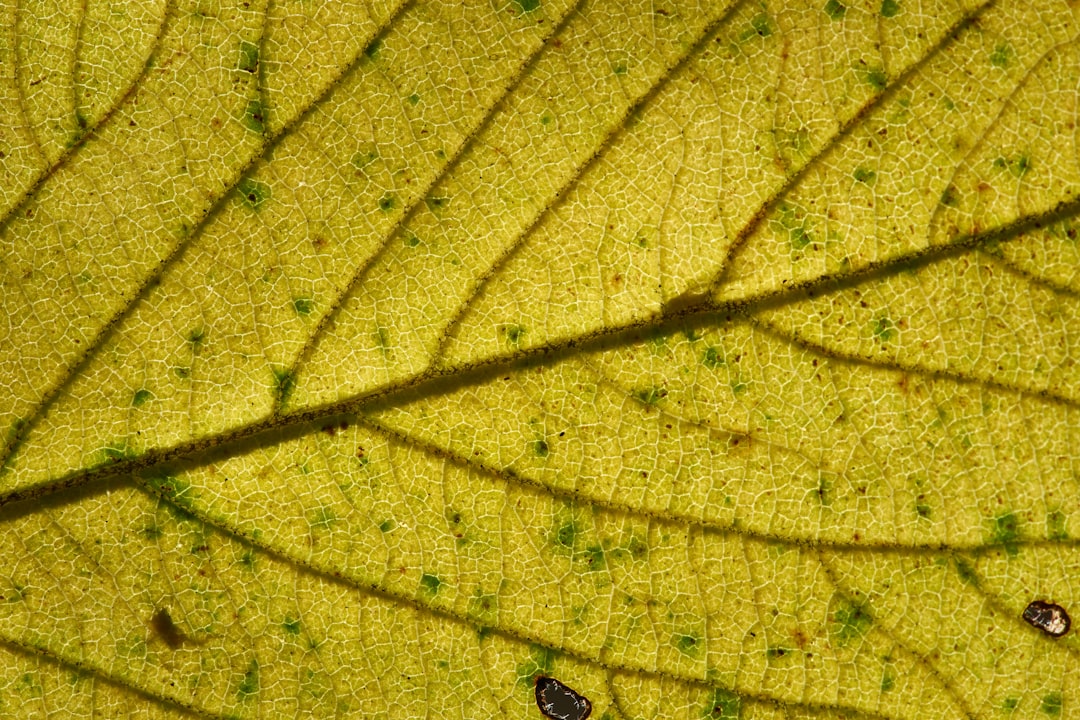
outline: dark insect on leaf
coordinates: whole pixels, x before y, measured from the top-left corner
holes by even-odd
[[[152,628],[155,632],[166,644],[171,649],[177,649],[182,645],[186,638],[175,624],[167,610],[163,608],[157,610],[152,617],[150,623]]]
[[[1023,619],[1031,625],[1041,630],[1052,637],[1060,637],[1068,632],[1071,622],[1068,614],[1064,608],[1059,605],[1038,600],[1034,600],[1023,610]]]
[[[550,720],[584,720],[589,717],[592,707],[588,699],[557,680],[546,676],[538,676],[535,681],[535,696],[537,704],[544,717]]]

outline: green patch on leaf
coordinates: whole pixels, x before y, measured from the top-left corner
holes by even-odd
[[[888,692],[895,688],[896,681],[896,676],[894,671],[890,668],[886,668],[883,673],[880,686],[882,692]]]
[[[543,458],[547,457],[550,449],[548,443],[542,439],[534,441],[532,445],[534,454],[538,457]]]
[[[536,11],[540,6],[540,0],[513,0],[514,5],[516,5],[520,12],[525,13]]]
[[[881,316],[871,321],[870,325],[871,333],[878,342],[884,343],[893,340],[898,334],[896,327],[891,319],[885,316]]]
[[[431,211],[437,214],[449,207],[450,201],[450,197],[439,196],[437,197],[429,197],[425,199],[425,203]]]
[[[947,207],[958,207],[959,203],[959,197],[957,191],[954,187],[950,186],[945,189],[942,193],[939,200],[940,204]]]
[[[259,47],[252,43],[243,40],[240,44],[240,56],[237,67],[240,70],[252,73],[257,71],[259,64]]]
[[[888,83],[888,76],[882,67],[874,66],[859,71],[859,75],[861,80],[872,87],[877,91],[881,91],[885,89]]]
[[[645,389],[640,389],[633,391],[633,397],[646,406],[655,406],[668,395],[668,391],[664,388],[660,387],[653,387]]]
[[[378,527],[382,533],[387,533],[393,530],[395,526],[394,522],[390,519],[386,519],[381,522]]]
[[[1051,692],[1042,697],[1040,705],[1040,711],[1048,715],[1055,717],[1061,714],[1063,703],[1063,695],[1059,692]]]
[[[741,713],[741,698],[726,689],[716,688],[710,701],[703,709],[700,717],[712,720],[737,720]]]
[[[237,184],[237,192],[242,204],[251,209],[259,209],[261,205],[271,197],[271,190],[268,184],[253,179],[249,177],[245,177]]]
[[[304,297],[293,299],[292,305],[293,309],[298,315],[303,316],[311,315],[315,307],[313,298]]]
[[[350,162],[357,171],[362,171],[379,157],[378,149],[371,143],[362,147],[353,154]]]
[[[701,656],[704,651],[704,643],[702,638],[696,634],[675,634],[672,638],[672,643],[680,652],[689,657],[696,658]]]
[[[435,575],[425,573],[421,576],[420,583],[420,593],[424,596],[430,598],[436,596],[443,582]]]
[[[247,700],[259,692],[259,664],[256,659],[252,659],[239,684],[237,692],[237,696],[242,700]]]
[[[1020,538],[1019,531],[1019,518],[1013,511],[997,515],[991,522],[990,543],[1003,546],[1009,556],[1014,556],[1019,552],[1018,542]]]
[[[873,622],[867,608],[861,604],[837,595],[834,598],[834,609],[832,613],[832,623],[830,629],[832,635],[840,645],[845,645],[863,636],[870,628]]]
[[[370,60],[375,60],[377,57],[382,47],[383,43],[381,38],[375,38],[364,49],[363,54]]]
[[[990,61],[993,66],[1002,69],[1007,68],[1015,56],[1015,52],[1011,46],[1007,43],[1002,42],[996,45],[990,56]]]
[[[1046,519],[1047,533],[1048,539],[1059,541],[1068,539],[1069,535],[1066,529],[1066,517],[1064,513],[1059,510],[1055,510],[1048,513]]]
[[[557,653],[552,649],[536,644],[529,644],[530,654],[528,660],[517,665],[516,670],[517,684],[531,689],[537,676],[548,676],[552,674]]]
[[[247,105],[242,120],[244,127],[253,132],[260,134],[265,133],[266,109],[261,100],[250,100]]]
[[[883,0],[880,7],[880,13],[882,17],[891,18],[899,14],[900,8],[898,0]]]
[[[726,365],[726,361],[722,349],[714,347],[707,347],[703,353],[701,361],[704,366],[710,369],[714,369]]]
[[[561,523],[554,533],[554,542],[558,545],[570,549],[574,547],[576,536],[578,531],[575,522],[571,520]]]
[[[295,388],[296,379],[295,374],[292,370],[281,368],[273,368],[273,373],[272,394],[276,401],[280,405],[284,405],[287,401]]]
[[[508,343],[512,345],[519,345],[524,336],[526,330],[525,326],[514,324],[503,326],[503,333]]]
[[[774,232],[782,236],[786,235],[787,239],[793,250],[802,250],[814,241],[809,221],[802,209],[788,203],[782,203],[779,208],[779,217],[771,222],[771,226]]]
[[[154,393],[144,388],[135,391],[132,398],[132,407],[140,407],[142,406],[154,398]]]
[[[993,160],[993,166],[997,169],[1002,170],[1006,170],[1017,179],[1021,178],[1027,173],[1031,166],[1031,160],[1026,154],[1020,154],[1010,157],[999,156]]]
[[[828,0],[824,7],[824,11],[829,18],[834,21],[841,20],[846,13],[847,7],[837,0]]]
[[[877,175],[875,171],[859,165],[854,171],[853,174],[854,179],[858,182],[872,187],[875,184]]]
[[[467,617],[481,627],[495,627],[498,619],[498,595],[482,593],[479,589],[467,604]]]
[[[583,554],[585,563],[589,570],[599,570],[604,568],[605,564],[605,556],[603,548],[598,544],[591,544],[585,547]]]
[[[300,620],[291,617],[287,617],[282,623],[282,627],[287,634],[294,635],[299,635],[301,627]]]
[[[743,34],[743,40],[756,36],[766,38],[772,35],[775,31],[775,27],[772,19],[768,13],[762,12],[754,16],[751,20],[751,28]]]
[[[388,213],[392,211],[397,207],[398,203],[396,197],[392,194],[388,193],[383,195],[378,202],[378,206],[381,211]]]

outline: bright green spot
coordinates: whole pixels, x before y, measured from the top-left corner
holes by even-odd
[[[1008,170],[1014,177],[1019,178],[1026,174],[1031,166],[1031,159],[1027,156],[1022,154],[1011,158],[997,157],[992,163],[995,168],[1001,170]]]
[[[1007,712],[1011,712],[1015,710],[1019,705],[1020,699],[1016,697],[1009,697],[1004,700],[1002,704],[1002,708]]]
[[[931,508],[929,505],[921,503],[917,503],[915,507],[916,508],[916,512],[920,518],[929,519],[931,515]]]
[[[896,16],[900,11],[898,0],[883,0],[880,9],[880,14],[886,18],[891,18]]]
[[[624,63],[618,63],[613,66],[613,71],[615,75],[621,76],[627,74],[627,65]]]
[[[836,607],[833,613],[831,632],[840,644],[844,645],[864,635],[869,629],[872,623],[872,619],[865,607],[840,596],[833,596]]]
[[[406,231],[403,241],[406,246],[410,248],[415,248],[420,244],[420,240],[415,234],[410,231]]]
[[[1043,696],[1041,701],[1040,710],[1047,715],[1056,716],[1060,715],[1062,710],[1063,700],[1062,694],[1058,692],[1053,692]]]
[[[394,524],[392,520],[386,519],[378,526],[380,531],[384,533],[390,532],[394,528]]]
[[[194,346],[200,345],[206,338],[205,331],[201,328],[197,328],[190,331],[186,340]]]
[[[154,396],[152,392],[146,389],[139,389],[133,394],[132,405],[135,407],[140,407],[153,398]]]
[[[310,298],[298,298],[293,301],[292,305],[295,312],[299,315],[306,316],[312,313],[314,309],[314,301]]]
[[[740,717],[741,709],[741,699],[733,693],[725,689],[715,688],[711,702],[703,709],[701,716],[712,720],[736,720]]]
[[[891,690],[895,687],[895,675],[890,669],[886,669],[883,674],[880,687],[882,692],[887,692]]]
[[[876,182],[876,172],[861,166],[855,169],[853,176],[856,181],[866,185],[871,186]]]
[[[191,376],[191,370],[187,367],[178,366],[173,368],[173,371],[176,376],[181,379],[189,379]]]
[[[369,44],[363,51],[364,55],[369,59],[374,60],[378,54],[382,46],[382,38],[376,38],[369,43]]]
[[[149,489],[173,505],[186,510],[190,510],[192,506],[191,488],[188,483],[170,474],[157,472],[145,477],[144,479]]]
[[[836,0],[828,0],[824,8],[825,13],[834,21],[839,20],[843,18],[847,10],[846,6]]]
[[[247,670],[244,674],[244,676],[239,685],[237,695],[242,699],[246,699],[255,694],[259,691],[259,665],[257,659],[252,659]]]
[[[513,0],[514,4],[517,5],[520,10],[525,13],[534,11],[540,7],[540,0]]]
[[[434,597],[438,592],[442,583],[442,581],[435,575],[424,573],[420,580],[420,587],[421,593],[430,597]]]
[[[1003,546],[1009,556],[1015,556],[1018,552],[1019,531],[1018,533],[1019,518],[1015,513],[1009,512],[997,516],[992,520],[991,537],[991,543]]]
[[[240,59],[237,66],[240,70],[253,73],[258,69],[259,61],[259,47],[252,43],[243,40],[240,44]]]
[[[549,452],[549,444],[544,440],[540,439],[535,441],[533,444],[533,449],[536,456],[543,458],[548,456]]]
[[[391,194],[387,193],[378,201],[378,205],[381,211],[388,213],[397,207],[397,199]]]
[[[288,633],[292,635],[298,635],[300,632],[300,620],[287,617],[282,624],[283,629]]]
[[[249,130],[261,134],[265,132],[266,109],[261,100],[252,100],[247,103],[242,121],[243,125]]]
[[[417,105],[420,101],[420,97],[418,93],[414,93],[409,95],[407,99],[413,106]]]
[[[237,191],[243,205],[252,209],[257,209],[267,200],[271,197],[271,192],[270,188],[267,184],[245,176],[237,185]]]

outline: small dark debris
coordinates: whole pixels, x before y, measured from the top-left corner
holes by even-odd
[[[1023,619],[1031,625],[1041,630],[1052,637],[1061,637],[1069,631],[1071,623],[1070,617],[1064,608],[1059,605],[1039,600],[1034,600],[1023,611]]]
[[[535,696],[537,704],[544,717],[550,720],[584,720],[589,717],[592,707],[589,700],[564,684],[553,678],[541,675],[535,679]]]

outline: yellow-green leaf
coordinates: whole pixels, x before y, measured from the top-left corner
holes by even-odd
[[[1080,619],[1080,280],[1076,231],[1080,209],[1080,6],[1065,0],[781,2],[495,0],[328,3],[183,0],[141,3],[0,3],[0,378],[0,553],[0,714],[14,716],[541,718],[533,682],[549,675],[590,700],[594,718],[1080,718],[1080,644],[1024,621],[1029,602],[1053,602]]]

